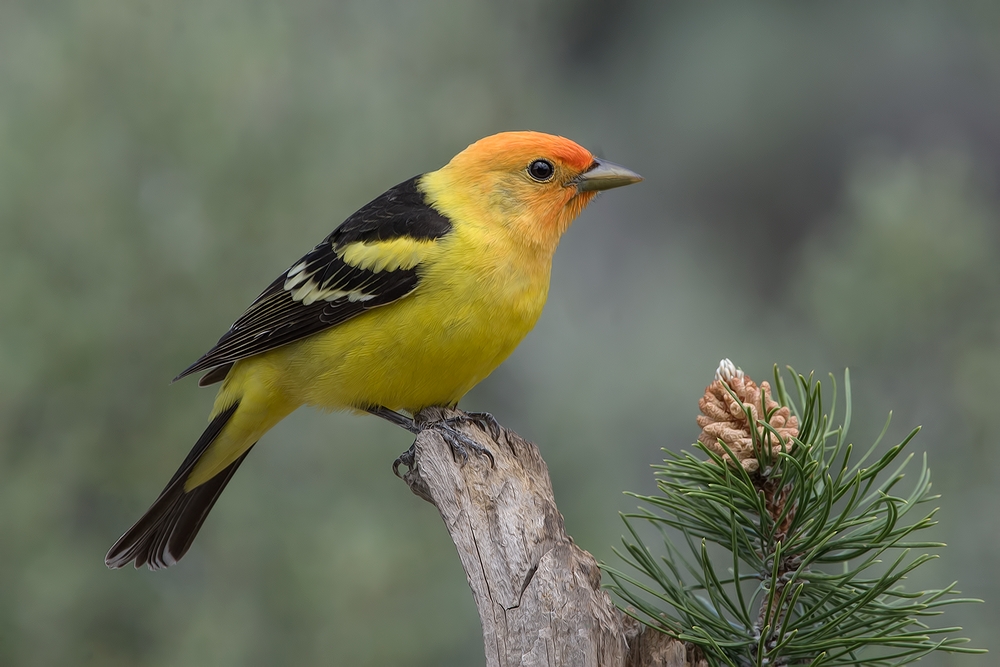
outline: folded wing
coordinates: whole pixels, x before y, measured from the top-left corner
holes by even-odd
[[[389,190],[351,216],[325,239],[267,287],[211,350],[177,376],[176,380],[197,372],[209,370],[201,384],[222,380],[233,362],[276,348],[342,323],[371,309],[391,303],[412,293],[420,283],[420,263],[432,249],[436,241],[452,229],[451,222],[427,203],[419,187],[419,176]]]

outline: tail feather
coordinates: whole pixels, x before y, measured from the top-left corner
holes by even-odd
[[[217,437],[238,407],[238,401],[214,418],[159,496],[147,511],[115,544],[107,554],[105,561],[109,568],[121,568],[134,560],[136,569],[147,564],[151,570],[164,568],[175,563],[187,552],[205,519],[224,489],[250,450],[248,449],[221,472],[203,484],[187,492],[184,491],[184,483],[202,455]]]

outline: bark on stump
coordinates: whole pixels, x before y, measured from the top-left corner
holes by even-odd
[[[683,644],[642,626],[620,612],[600,586],[601,574],[592,555],[576,546],[565,531],[563,518],[556,506],[547,467],[536,446],[505,428],[496,440],[471,423],[457,428],[493,453],[495,466],[485,457],[472,455],[467,462],[456,461],[448,444],[434,430],[426,430],[415,439],[414,467],[403,475],[412,492],[436,506],[456,547],[476,602],[482,624],[487,667],[697,667],[704,662],[691,660]],[[429,408],[418,419],[430,421],[462,413]]]

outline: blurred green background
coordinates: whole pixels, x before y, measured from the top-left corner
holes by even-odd
[[[579,219],[557,252],[549,304],[537,328],[507,363],[468,397],[463,407],[489,411],[543,449],[570,534],[600,559],[609,560],[623,530],[617,512],[635,507],[621,490],[652,491],[650,464],[697,438],[697,401],[722,357],[730,357],[758,381],[769,377],[773,362],[825,373],[851,367],[855,393],[855,442],[868,444],[894,408],[893,438],[923,423],[914,450],[927,450],[943,507],[932,536],[951,546],[907,585],[936,587],[958,578],[961,590],[987,603],[950,610],[945,625],[961,624],[978,645],[993,648],[1000,617],[1000,477],[995,380],[1000,376],[1000,7],[992,2],[912,3],[681,4],[622,0],[453,2],[179,0],[151,2],[5,0],[0,15],[0,665],[475,665],[484,663],[477,615],[457,558],[437,513],[390,474],[390,462],[412,439],[375,418],[300,411],[267,435],[226,491],[185,560],[167,571],[107,571],[101,559],[109,546],[153,500],[204,426],[214,392],[168,380],[208,349],[265,285],[363,203],[399,181],[438,167],[473,140],[509,128],[564,134],[647,177],[643,184],[603,196]],[[986,665],[993,658],[931,656],[928,665]]]

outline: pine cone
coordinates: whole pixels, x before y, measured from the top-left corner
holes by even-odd
[[[765,411],[769,413],[777,408],[768,421],[769,425],[782,436],[786,451],[791,450],[793,443],[792,438],[798,435],[798,419],[790,414],[789,407],[781,407],[772,399],[770,385],[765,380],[759,387],[729,360],[725,359],[721,362],[714,382],[706,388],[705,395],[698,401],[702,414],[697,417],[697,424],[703,428],[698,440],[709,449],[731,463],[730,458],[718,441],[723,440],[746,471],[753,472],[759,470],[759,463],[754,452],[751,428],[761,419],[761,397],[763,393]],[[772,433],[772,456],[781,451],[782,444],[775,441]],[[762,426],[756,426],[759,438],[763,441],[766,431]],[[752,421],[748,421],[746,413],[747,408],[752,416]],[[734,399],[727,389],[727,385],[739,400]]]

